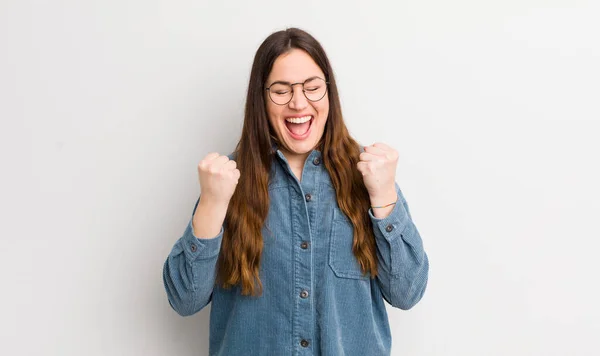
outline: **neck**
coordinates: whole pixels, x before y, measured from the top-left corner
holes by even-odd
[[[294,168],[298,168],[302,169],[306,160],[306,159],[310,154],[310,152],[299,154],[288,151],[284,149],[281,150],[284,155],[290,166]]]
[[[305,153],[301,154],[297,154],[286,150],[282,148],[281,150],[287,161],[292,171],[296,176],[299,181],[301,181],[301,176],[306,159],[310,154],[310,152]]]

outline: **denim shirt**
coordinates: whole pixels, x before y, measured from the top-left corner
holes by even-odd
[[[406,201],[396,182],[398,202],[387,217],[380,219],[369,209],[377,247],[378,275],[374,280],[363,274],[352,251],[353,225],[337,204],[334,188],[318,150],[313,150],[306,159],[300,182],[294,175],[284,155],[276,148],[269,185],[270,207],[262,232],[264,246],[259,274],[263,285],[263,293],[260,297],[242,296],[238,285],[227,290],[215,284],[216,265],[225,226],[215,238],[199,239],[193,233],[191,218],[182,236],[174,245],[163,267],[163,280],[170,305],[181,316],[193,315],[211,302],[209,355],[353,355],[370,356],[391,355],[391,334],[384,300],[394,307],[406,310],[412,307],[421,299],[427,284],[429,264],[420,235],[412,220]]]

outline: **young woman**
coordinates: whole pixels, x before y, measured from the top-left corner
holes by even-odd
[[[227,156],[210,152],[198,165],[201,193],[184,234],[175,244],[164,265],[163,278],[170,306],[181,315],[193,315],[211,302],[209,355],[390,355],[391,336],[384,300],[396,308],[409,309],[421,299],[427,284],[429,263],[423,245],[395,176],[398,153],[383,142],[363,147],[351,137],[344,123],[334,75],[325,51],[316,39],[302,30],[292,28],[271,34],[257,50],[250,76],[242,134],[234,152]]]

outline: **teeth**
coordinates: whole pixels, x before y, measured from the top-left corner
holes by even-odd
[[[309,115],[310,116],[307,116],[299,118],[286,118],[285,120],[291,123],[299,124],[304,123],[308,121],[313,117]]]

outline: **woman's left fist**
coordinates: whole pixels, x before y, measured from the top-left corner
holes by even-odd
[[[364,151],[359,156],[360,160],[357,164],[357,169],[363,174],[363,180],[371,198],[376,197],[383,196],[393,191],[395,195],[395,178],[398,155],[397,151],[385,144],[381,143],[375,143],[372,145],[364,147]]]

